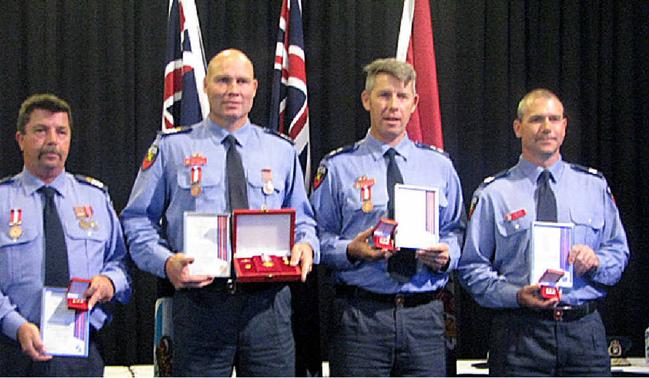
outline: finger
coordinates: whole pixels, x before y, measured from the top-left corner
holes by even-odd
[[[208,277],[207,279],[197,282],[193,282],[187,286],[185,287],[195,288],[199,288],[204,287],[210,284],[214,281],[214,278],[212,277]]]
[[[312,257],[307,253],[308,254],[303,254],[303,258],[301,264],[301,278],[302,282],[305,282],[308,274],[311,272],[312,268]]]
[[[88,310],[90,310],[94,307],[96,303],[100,302],[101,298],[100,292],[98,291],[96,291],[88,300]]]
[[[366,240],[370,238],[375,228],[371,227],[359,233],[356,238],[362,240]]]
[[[294,248],[294,249],[291,254],[290,259],[290,265],[293,266],[297,266],[301,259],[303,255],[303,253],[302,249],[298,247],[299,248]]]

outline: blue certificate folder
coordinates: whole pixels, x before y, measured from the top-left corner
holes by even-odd
[[[573,244],[574,223],[561,223],[534,221],[532,225],[532,230],[531,249],[532,253],[530,261],[530,283],[537,283],[547,269],[562,270],[564,274],[555,286],[569,289],[573,287],[573,267],[568,261],[568,257]]]
[[[40,327],[41,337],[45,345],[46,353],[53,356],[84,357],[88,357],[90,331],[89,333],[89,312],[69,309],[67,303],[67,288],[62,288],[44,287],[42,294],[41,321]]]

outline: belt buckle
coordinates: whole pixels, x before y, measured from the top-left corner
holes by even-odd
[[[228,293],[232,295],[236,293],[237,291],[237,286],[235,281],[231,278],[229,278],[226,282],[226,289]]]
[[[564,308],[555,308],[553,311],[553,316],[555,321],[563,321],[564,312]]]

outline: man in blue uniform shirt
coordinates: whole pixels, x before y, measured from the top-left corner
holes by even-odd
[[[555,94],[545,89],[536,89],[523,97],[519,104],[513,128],[517,138],[521,139],[522,151],[518,164],[508,170],[487,179],[476,191],[473,197],[465,245],[459,267],[462,283],[480,305],[498,309],[493,319],[489,352],[490,374],[495,376],[562,375],[610,375],[610,363],[604,326],[596,306],[606,295],[607,289],[616,284],[627,264],[629,253],[625,234],[617,208],[603,176],[595,170],[564,162],[560,153],[567,126],[563,105]],[[568,259],[574,272],[572,288],[564,289],[560,298],[540,296],[540,286],[530,278],[530,254],[532,223],[536,220],[574,224],[574,238]]]
[[[336,297],[334,303],[330,363],[332,376],[377,376],[406,375],[437,376],[446,374],[443,303],[438,295],[447,282],[449,272],[457,266],[464,228],[463,205],[460,182],[452,163],[445,154],[432,147],[415,143],[407,137],[406,126],[418,102],[415,86],[416,73],[410,64],[391,59],[378,59],[364,68],[367,73],[366,85],[361,97],[363,105],[370,115],[370,128],[365,138],[352,145],[333,152],[323,159],[317,173],[311,200],[316,216],[321,244],[322,262],[335,271]],[[440,242],[416,251],[415,269],[410,276],[392,276],[388,271],[389,260],[399,256],[384,249],[376,248],[367,241],[379,219],[389,215],[388,171],[390,163],[389,153],[393,156],[404,184],[439,188],[439,220]]]
[[[194,260],[183,253],[183,212],[188,211],[223,213],[229,211],[228,181],[231,175],[226,170],[226,157],[231,138],[235,138],[233,147],[239,152],[245,174],[245,192],[250,209],[294,208],[296,212],[295,244],[291,253],[291,265],[302,265],[302,281],[319,257],[313,213],[307,198],[297,154],[291,142],[272,132],[250,123],[248,117],[257,88],[252,62],[239,50],[225,50],[216,55],[209,63],[204,85],[210,104],[210,115],[202,122],[169,135],[160,135],[149,151],[136,180],[127,206],[121,215],[131,254],[138,267],[162,278],[168,278],[176,289],[173,304],[174,345],[173,375],[206,376],[231,376],[233,365],[240,376],[294,376],[294,348],[291,327],[290,289],[286,284],[238,284],[233,292],[224,279],[190,275],[187,268]],[[185,164],[194,157],[196,164]]]
[[[68,154],[72,129],[71,109],[66,102],[52,94],[33,95],[24,101],[19,111],[16,138],[24,157],[23,172],[0,181],[0,288],[0,376],[102,376],[104,367],[103,360],[95,344],[95,335],[109,319],[109,315],[101,303],[115,300],[124,303],[131,297],[130,280],[124,265],[126,253],[121,227],[103,184],[88,177],[68,174],[65,170],[65,162]],[[53,357],[47,354],[40,329],[42,289],[44,285],[66,287],[71,277],[90,279],[91,283],[84,295],[89,299],[91,333],[89,354],[87,358]],[[51,215],[59,219],[58,235],[48,236],[50,240],[46,240],[44,209],[47,205],[44,192],[52,193],[57,215]],[[60,256],[48,256],[52,251],[46,246],[57,238],[62,244]],[[54,264],[52,258],[62,263]]]

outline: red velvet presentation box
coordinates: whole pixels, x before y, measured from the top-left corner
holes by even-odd
[[[373,233],[373,241],[375,247],[392,251],[396,250],[394,243],[394,239],[395,233],[398,223],[391,219],[385,218],[381,218],[377,224],[374,228]]]
[[[73,277],[70,281],[68,286],[67,297],[67,301],[68,309],[72,309],[82,311],[88,311],[88,304],[87,299],[83,295],[88,288],[91,282],[91,280]]]
[[[276,282],[299,281],[301,277],[301,270],[299,266],[294,267],[289,265],[289,256],[294,243],[295,215],[295,209],[281,209],[277,210],[233,210],[233,241],[232,246],[234,254],[234,265],[238,282]]]

